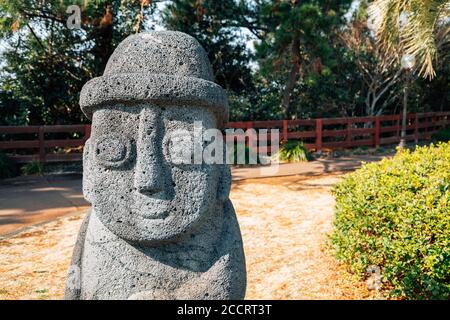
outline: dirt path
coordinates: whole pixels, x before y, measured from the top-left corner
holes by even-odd
[[[373,298],[372,294],[366,290],[365,283],[356,281],[338,265],[326,247],[327,235],[332,229],[334,200],[330,193],[331,188],[340,178],[339,174],[308,178],[298,176],[237,181],[233,183],[231,197],[237,212],[243,236],[247,262],[248,280],[247,299],[362,299]],[[58,299],[62,297],[65,277],[72,249],[83,214],[81,210],[70,216],[31,229],[14,237],[0,241],[0,299]]]
[[[10,179],[0,181],[0,238],[7,237],[18,233],[35,224],[51,221],[80,209],[88,208],[88,204],[83,197],[82,192],[82,184],[81,175],[70,175],[31,176],[22,176]]]
[[[249,284],[246,298],[255,299],[361,299],[368,298],[369,294],[364,283],[354,281],[344,268],[339,266],[327,248],[327,235],[331,232],[334,212],[334,200],[330,193],[332,186],[339,181],[340,175],[329,175],[313,178],[307,178],[298,176],[290,177],[247,180],[233,185],[232,200],[237,209],[245,246]]]

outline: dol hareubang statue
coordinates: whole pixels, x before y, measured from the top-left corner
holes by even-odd
[[[228,108],[226,96],[221,87],[214,83],[211,68],[204,50],[195,39],[183,33],[166,31],[135,34],[125,39],[117,48],[109,60],[103,76],[88,81],[81,92],[80,103],[84,113],[92,120],[92,134],[85,147],[84,160],[83,193],[93,207],[82,224],[74,251],[66,286],[65,299],[243,299],[245,294],[246,274],[241,235],[233,207],[228,197],[231,183],[229,167],[225,164],[180,164],[170,158],[178,146],[170,138],[172,131],[192,132],[195,122],[200,122],[203,130],[222,127],[227,118]]]

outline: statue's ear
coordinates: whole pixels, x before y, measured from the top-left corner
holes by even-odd
[[[230,168],[227,164],[224,164],[220,165],[220,172],[218,186],[218,190],[217,199],[222,202],[224,202],[229,199],[229,195],[231,187],[231,172]]]
[[[83,195],[86,200],[91,203],[92,203],[90,195],[93,186],[90,180],[91,175],[90,173],[92,164],[91,162],[92,160],[90,156],[91,146],[90,139],[88,139],[85,143],[85,145],[83,151]]]

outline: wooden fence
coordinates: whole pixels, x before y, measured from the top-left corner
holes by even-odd
[[[0,149],[4,151],[18,163],[25,163],[33,161],[46,162],[57,162],[80,161],[82,158],[81,148],[89,137],[91,128],[91,125],[56,125],[54,126],[0,126]],[[78,148],[78,152],[74,149]]]
[[[278,129],[281,142],[289,140],[302,140],[308,149],[318,151],[325,149],[330,150],[366,146],[375,147],[400,142],[401,118],[398,114],[373,117],[336,118],[264,121],[238,122],[229,122],[226,128],[241,129]],[[58,125],[54,126],[0,126],[0,149],[20,163],[24,163],[32,161],[53,162],[80,161],[82,157],[82,147],[90,135],[90,125]],[[407,118],[407,130],[406,141],[428,140],[438,130],[450,126],[450,112],[433,113],[409,114]],[[270,133],[266,141],[267,147],[259,152],[271,151]],[[230,135],[227,139],[233,139],[237,136]],[[260,136],[257,142],[261,142]]]
[[[320,151],[326,149],[331,150],[365,146],[370,147],[378,147],[385,145],[397,143],[400,141],[401,124],[401,119],[400,115],[385,115],[383,116],[343,118],[326,118],[320,119],[265,121],[239,122],[232,122],[228,123],[228,128],[241,129],[278,129],[280,133],[280,140],[283,142],[290,140],[302,140],[309,150]],[[450,127],[450,112],[442,112],[438,113],[427,113],[409,114],[407,117],[407,128],[406,141],[413,141],[417,143],[420,140],[429,140],[434,133],[443,128]],[[270,152],[270,134],[267,139],[267,144]],[[227,138],[233,140],[233,136]]]

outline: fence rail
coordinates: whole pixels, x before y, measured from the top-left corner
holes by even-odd
[[[79,161],[82,159],[81,148],[89,137],[91,128],[91,125],[56,125],[54,126],[0,126],[0,150],[3,150],[18,163],[25,163],[34,161],[45,162],[56,162]],[[79,148],[78,152],[67,152],[75,150],[67,150],[67,148]]]
[[[400,142],[401,120],[400,115],[384,115],[382,116],[346,118],[332,118],[314,119],[229,122],[226,127],[236,129],[278,129],[280,133],[280,140],[284,142],[290,140],[302,140],[307,148],[314,151],[339,149],[364,146],[375,147]],[[90,135],[91,125],[56,125],[54,126],[0,126],[0,148],[18,162],[23,163],[32,161],[53,162],[80,161],[82,157],[82,147]],[[441,129],[450,126],[450,112],[441,112],[437,113],[430,113],[408,114],[406,141],[415,141],[431,139],[432,134]],[[268,134],[264,149],[270,152],[270,134]],[[233,135],[227,139],[234,139]]]
[[[341,118],[331,118],[299,120],[262,121],[244,122],[233,122],[228,124],[228,127],[236,129],[247,129],[251,128],[280,129],[280,140],[283,142],[290,140],[300,140],[304,141],[305,145],[309,150],[320,151],[326,149],[330,150],[365,146],[370,147],[378,147],[389,144],[398,143],[400,140],[401,124],[401,119],[400,115],[382,115],[384,116]],[[409,114],[407,117],[407,134],[405,140],[410,141],[429,140],[434,133],[440,129],[450,126],[450,112],[441,112],[437,113],[427,113]],[[270,145],[270,137],[266,143]]]

